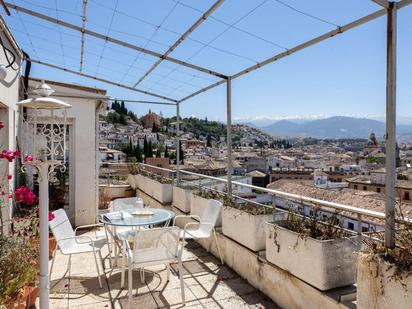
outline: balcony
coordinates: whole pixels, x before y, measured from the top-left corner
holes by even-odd
[[[187,308],[279,308],[276,304],[250,284],[227,265],[221,265],[220,261],[199,244],[194,241],[190,241],[185,246],[183,256],[184,278]],[[92,255],[73,255],[71,263],[71,272],[67,273],[68,257],[57,253],[51,280],[50,303],[51,308],[128,308],[127,285],[124,290],[120,288],[120,269],[116,270],[110,275],[107,246],[103,254],[106,273],[103,283],[103,289],[99,288],[95,271],[95,265]],[[146,269],[145,281],[143,284],[138,273],[133,274],[133,287],[138,289],[138,295],[134,297],[133,308],[178,308],[183,307],[181,301],[179,280],[176,274],[176,266],[172,266],[172,272],[169,283],[166,282],[166,272],[164,267],[154,267]],[[99,228],[85,233],[96,239],[106,238],[103,229]],[[146,195],[145,200],[153,207],[163,207],[159,202]]]

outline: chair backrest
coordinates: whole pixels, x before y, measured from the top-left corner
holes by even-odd
[[[70,246],[75,240],[60,241],[61,239],[69,237],[75,236],[75,234],[71,224],[66,213],[64,209],[59,209],[53,212],[54,216],[53,220],[49,221],[49,226],[52,233],[58,245],[63,252],[66,246]]]
[[[158,261],[173,260],[179,257],[180,228],[176,226],[171,226],[169,227],[157,228],[136,230],[129,234],[129,242],[133,244],[133,256],[138,258],[144,256],[147,261],[145,262],[152,262],[154,263]]]
[[[200,229],[209,234],[211,233],[214,226],[215,226],[220,215],[221,214],[222,204],[221,202],[216,200],[210,199],[207,206],[200,217],[200,223],[211,223],[212,226],[206,225],[200,225]]]
[[[114,211],[123,211],[129,209],[137,208],[137,203],[138,197],[132,197],[128,198],[121,198],[113,200],[112,209]]]

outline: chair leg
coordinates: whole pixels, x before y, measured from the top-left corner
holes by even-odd
[[[167,274],[167,282],[169,282],[170,278],[170,264],[166,264]]]
[[[140,270],[141,282],[144,283],[145,281],[145,272],[144,268],[141,268]]]
[[[104,231],[105,229],[105,234],[107,242],[108,249],[109,263],[110,268],[112,268],[112,257],[111,253],[112,251],[112,247],[111,242],[107,231],[107,227],[105,224]]]
[[[125,268],[126,260],[124,255],[122,258],[121,274],[121,288],[125,287],[124,286],[125,278]]]
[[[215,230],[216,229],[213,229],[213,233],[217,248],[219,255],[222,265],[224,265],[224,260],[223,260],[219,244]]]
[[[132,266],[129,260],[128,263],[128,285],[129,303],[129,308],[132,308],[132,296],[133,298],[132,290],[133,292],[132,285]]]
[[[68,267],[69,277],[70,279],[71,277],[71,259],[72,255],[69,255]]]
[[[103,272],[104,274],[105,272],[105,267],[102,255],[101,250],[99,250],[98,253],[102,268]]]
[[[93,249],[94,260],[95,258],[96,269],[97,271],[99,284],[100,288],[102,288],[102,284],[101,279],[100,272],[97,259],[96,253]]]
[[[54,264],[57,251],[57,248],[56,248],[53,253],[53,256],[51,265],[49,273],[49,278],[51,278],[53,268]]]
[[[183,260],[179,259],[179,275],[181,288],[181,292],[182,302],[184,306],[186,304],[185,297],[185,293],[183,277],[183,268],[182,261]]]

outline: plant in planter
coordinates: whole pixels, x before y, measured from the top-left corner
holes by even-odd
[[[411,308],[412,300],[412,223],[408,218],[407,220],[399,210],[395,236],[396,246],[393,250],[384,246],[383,233],[376,233],[372,235],[374,239],[368,238],[364,238],[364,243],[358,258],[357,300],[357,307],[362,309],[371,308],[401,308]]]
[[[35,300],[38,292],[35,283],[37,276],[37,249],[29,240],[22,238],[0,236],[0,308],[3,304],[8,308],[27,308],[33,304],[32,301]]]
[[[232,200],[228,203],[226,198],[222,212],[222,229],[224,234],[253,251],[257,251],[264,250],[266,242],[265,235],[265,231],[264,227],[266,222],[270,221],[272,218],[273,209],[271,208],[249,202],[241,204],[236,203]]]
[[[279,216],[276,221],[266,223],[266,257],[268,261],[285,270],[304,281],[321,290],[327,290],[353,284],[356,280],[356,257],[354,253],[357,247],[355,242],[351,235],[339,227],[338,223],[339,221],[336,215],[319,220],[318,211],[316,208],[311,216],[303,216],[291,210]]]

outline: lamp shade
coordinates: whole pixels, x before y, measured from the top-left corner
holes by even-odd
[[[69,104],[57,99],[48,97],[40,97],[38,98],[31,98],[23,100],[17,103],[18,106],[35,109],[55,110],[60,109],[70,108],[73,107]]]

